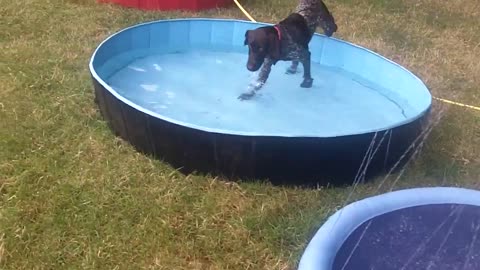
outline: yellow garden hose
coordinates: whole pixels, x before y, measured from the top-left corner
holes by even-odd
[[[442,102],[466,108],[475,110],[480,111],[480,107],[478,107],[461,103],[441,98],[433,97],[433,98]],[[243,8],[243,6],[237,1],[239,0],[233,0],[234,2],[237,6],[244,14],[250,21],[255,22],[257,21]]]
[[[244,14],[247,18],[253,22],[256,22],[253,18],[243,7],[237,0],[234,0],[234,1],[237,6]]]
[[[475,110],[480,111],[480,107],[478,107],[461,103],[444,99],[442,98],[432,97],[435,99],[443,102],[446,103],[463,107]]]

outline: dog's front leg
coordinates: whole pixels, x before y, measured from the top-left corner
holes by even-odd
[[[304,79],[300,86],[303,88],[311,88],[313,83],[313,80],[311,76],[311,54],[309,50],[307,49],[302,53],[301,57],[300,62],[301,60],[304,70]]]
[[[266,58],[262,67],[259,73],[258,82],[256,86],[255,85],[255,90],[259,90],[266,82],[268,78],[271,71],[272,66],[274,62],[270,58]]]
[[[259,73],[259,76],[255,85],[251,85],[251,90],[245,93],[242,94],[237,98],[241,100],[246,100],[252,98],[256,93],[256,91],[260,90],[266,82],[269,76],[273,62],[270,58],[266,58],[262,67]]]

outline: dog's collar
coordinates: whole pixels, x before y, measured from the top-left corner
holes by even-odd
[[[281,40],[281,36],[282,37],[280,29],[278,25],[274,25],[274,27],[277,32],[279,40]]]

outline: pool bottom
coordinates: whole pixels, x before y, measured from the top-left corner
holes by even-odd
[[[480,269],[480,242],[477,237],[480,227],[480,207],[468,205],[444,204],[416,206],[390,212],[374,218],[358,227],[345,241],[338,252],[334,261],[333,270],[364,270],[375,269],[390,270],[411,269],[450,270],[454,269],[471,270]]]
[[[382,88],[353,74],[312,63],[313,87],[309,89],[301,88],[303,70],[293,76],[284,73],[290,62],[279,62],[273,68],[267,83],[252,100],[241,101],[236,98],[248,89],[248,85],[256,80],[257,73],[248,72],[245,66],[247,55],[239,53],[227,53],[208,51],[190,51],[175,54],[153,55],[135,60],[114,73],[107,79],[107,83],[121,95],[142,107],[170,119],[192,125],[196,127],[221,130],[227,133],[251,133],[277,135],[326,137],[365,133],[390,127],[418,113],[410,107],[408,103],[397,96],[394,91]]]

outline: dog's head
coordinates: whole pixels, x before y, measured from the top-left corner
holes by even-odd
[[[247,30],[245,34],[245,38],[244,45],[248,45],[249,50],[249,54],[247,64],[247,69],[250,71],[255,71],[259,70],[263,63],[266,57],[268,57],[274,60],[278,59],[280,56],[280,49],[278,36],[276,31],[273,27],[269,26],[267,27],[261,27],[254,30]]]
[[[334,18],[323,2],[321,2],[322,6],[319,23],[320,27],[324,30],[325,35],[329,37],[333,35],[333,33],[337,31],[337,26]]]

